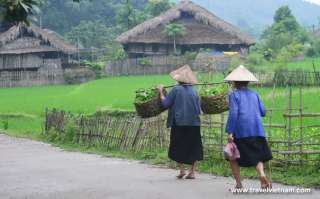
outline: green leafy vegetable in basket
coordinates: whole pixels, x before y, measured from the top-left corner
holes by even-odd
[[[136,110],[137,114],[142,118],[147,118],[156,116],[166,110],[162,107],[161,101],[159,97],[159,93],[158,89],[154,88],[150,88],[148,89],[139,89],[136,93],[135,103],[134,103]]]
[[[137,90],[136,94],[135,103],[138,103],[139,104],[147,102],[158,96],[158,90],[155,88],[149,88],[147,89],[141,89]]]
[[[221,94],[227,93],[229,89],[227,84],[223,84],[219,85],[216,85],[208,87],[204,87],[200,89],[199,94],[201,96],[213,96]]]
[[[226,84],[219,84],[221,85],[216,85],[209,87],[203,88],[199,91],[201,98],[201,108],[204,114],[217,114],[222,113],[228,110],[229,108],[227,97],[228,89],[228,85]]]

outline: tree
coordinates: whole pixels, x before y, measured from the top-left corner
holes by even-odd
[[[267,53],[268,57],[269,58],[276,57],[277,54],[284,51],[283,48],[287,48],[289,46],[298,46],[294,44],[304,44],[308,39],[306,31],[302,28],[293,15],[290,10],[288,6],[281,6],[275,13],[274,18],[274,22],[271,26],[266,29],[262,35],[262,53],[269,52],[272,52],[271,57],[270,56],[270,53]]]
[[[72,28],[70,32],[66,33],[65,37],[70,41],[73,43],[78,43],[82,46],[80,47],[89,48],[94,47],[99,48],[103,48],[107,45],[113,42],[113,41],[116,36],[116,32],[113,28],[109,28],[105,26],[103,22],[99,21],[81,21],[79,25]]]
[[[146,19],[146,15],[141,11],[137,9],[131,4],[129,0],[125,0],[125,2],[117,9],[116,10],[117,16],[116,16],[118,24],[124,29],[122,30],[128,30],[140,23]]]
[[[165,32],[168,36],[169,37],[173,39],[174,51],[175,55],[177,53],[176,44],[176,38],[180,36],[184,36],[186,33],[186,29],[184,25],[183,24],[173,23],[169,23],[171,24],[166,25],[164,33]]]
[[[169,0],[149,0],[147,5],[146,8],[146,12],[152,17],[158,16],[159,15],[163,12],[171,8],[172,6],[172,5]]]

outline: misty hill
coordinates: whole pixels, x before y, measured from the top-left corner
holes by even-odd
[[[320,16],[320,6],[301,0],[191,0],[194,2],[206,8],[221,18],[239,27],[248,32],[257,36],[266,26],[271,24],[273,20],[273,16],[275,12],[280,6],[284,5],[288,5],[298,20],[303,26],[307,26],[309,27],[313,24],[318,24],[318,16]],[[179,0],[175,1],[179,3]]]

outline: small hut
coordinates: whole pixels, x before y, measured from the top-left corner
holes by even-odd
[[[186,29],[186,35],[179,37],[176,40],[178,51],[182,54],[188,51],[198,51],[203,48],[212,50],[212,52],[235,51],[245,54],[250,46],[251,45],[255,44],[255,40],[248,35],[242,32],[236,27],[219,18],[204,8],[197,5],[190,1],[185,0],[178,4],[174,7],[154,18],[148,20],[128,31],[123,33],[117,37],[116,41],[120,42],[123,46],[130,58],[135,58],[153,55],[170,55],[173,51],[173,41],[168,37],[164,31],[167,24],[172,23],[176,23],[183,24]]]
[[[69,62],[71,55],[77,52],[77,48],[67,43],[56,33],[50,30],[40,28],[34,25],[27,26],[23,24],[12,26],[12,27],[0,34],[0,87],[23,86],[54,84],[59,84],[64,83],[63,68]]]

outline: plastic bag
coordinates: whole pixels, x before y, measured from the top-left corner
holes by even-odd
[[[234,142],[231,142],[227,143],[223,150],[225,159],[228,160],[234,160],[240,158],[240,153],[235,143]]]

